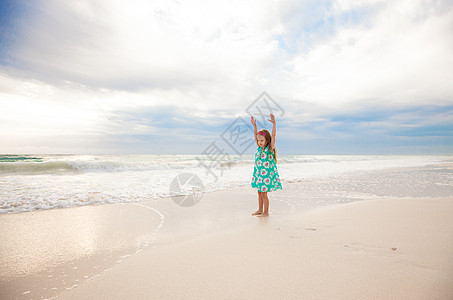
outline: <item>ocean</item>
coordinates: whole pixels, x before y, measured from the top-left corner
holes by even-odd
[[[122,203],[165,198],[180,195],[189,195],[194,193],[194,185],[181,185],[179,179],[184,175],[197,178],[198,186],[204,193],[243,186],[249,186],[253,169],[253,155],[244,155],[230,156],[225,161],[212,157],[208,159],[198,155],[0,155],[0,214],[13,213],[107,203]],[[302,187],[300,192],[306,194],[305,201],[312,201],[316,194],[337,192],[329,198],[372,198],[378,196],[418,197],[423,196],[453,196],[453,173],[441,165],[453,162],[453,156],[425,156],[297,155],[279,155],[277,166],[284,190],[286,183],[299,183]],[[179,183],[178,188],[174,188],[175,181]]]

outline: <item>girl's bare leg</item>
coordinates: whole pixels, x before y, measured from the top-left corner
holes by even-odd
[[[270,214],[268,213],[269,207],[269,201],[268,197],[267,192],[263,192],[262,195],[264,210],[260,215],[261,216],[267,216]]]
[[[263,193],[258,191],[259,208],[257,211],[252,214],[253,215],[259,215],[263,213],[263,204],[264,202],[263,197]]]

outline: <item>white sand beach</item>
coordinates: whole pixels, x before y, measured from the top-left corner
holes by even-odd
[[[248,188],[207,193],[199,205],[216,201],[227,201],[233,197],[240,198],[249,203],[250,209],[239,216],[233,217],[234,226],[223,223],[222,227],[209,226],[193,235],[168,235],[175,227],[155,231],[168,237],[163,243],[138,244],[144,231],[159,228],[162,220],[158,213],[145,209],[151,202],[89,206],[0,216],[4,238],[8,236],[8,231],[22,224],[27,224],[27,230],[17,230],[16,253],[6,251],[10,242],[2,245],[2,253],[11,255],[10,262],[23,261],[21,266],[8,264],[8,257],[2,256],[2,299],[228,299],[270,298],[312,299],[452,299],[453,292],[453,198],[386,198],[354,202],[309,209],[301,213],[278,214],[278,205],[271,206],[271,216],[264,218],[250,216],[256,205],[254,195]],[[32,244],[24,232],[39,232],[47,242],[37,240]],[[131,241],[138,245],[134,248],[121,247]],[[280,197],[275,193],[274,202]],[[122,253],[121,259],[115,259]]]
[[[388,199],[353,203],[320,209],[289,221],[266,219],[255,219],[256,223],[247,228],[207,237],[139,253],[101,276],[67,292],[58,295],[58,299],[224,299],[277,298],[308,299],[451,299],[453,295],[453,228],[453,199]]]

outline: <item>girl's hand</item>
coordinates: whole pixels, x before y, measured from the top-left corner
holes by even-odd
[[[256,125],[256,121],[252,115],[251,117],[251,122],[255,127]]]
[[[270,121],[268,118],[268,122],[269,121],[274,124],[275,124],[276,120],[275,122],[275,118],[273,114],[270,114],[270,119],[271,117]]]

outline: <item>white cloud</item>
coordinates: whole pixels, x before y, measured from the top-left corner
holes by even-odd
[[[318,103],[338,109],[361,109],[372,106],[408,106],[451,104],[453,92],[452,80],[453,58],[448,54],[453,52],[453,36],[450,31],[453,26],[453,10],[440,11],[426,10],[426,5],[419,1],[396,1],[388,4],[375,19],[372,27],[351,27],[339,28],[337,33],[332,39],[306,54],[295,57],[293,63],[294,69],[292,81],[294,89],[298,91],[294,96],[305,101]]]
[[[42,9],[41,16],[29,30],[28,37],[18,50],[19,59],[27,68],[35,71],[45,79],[57,81],[62,78],[90,86],[121,90],[176,89],[191,93],[193,89],[205,96],[240,95],[230,92],[248,86],[245,81],[254,80],[254,76],[262,71],[263,65],[271,59],[277,49],[276,43],[268,40],[268,36],[272,33],[272,26],[269,26],[267,16],[271,14],[266,3],[243,2],[239,1],[221,2],[189,1],[190,2],[146,1],[127,2],[121,1],[91,1],[77,3],[47,2],[47,6]]]

